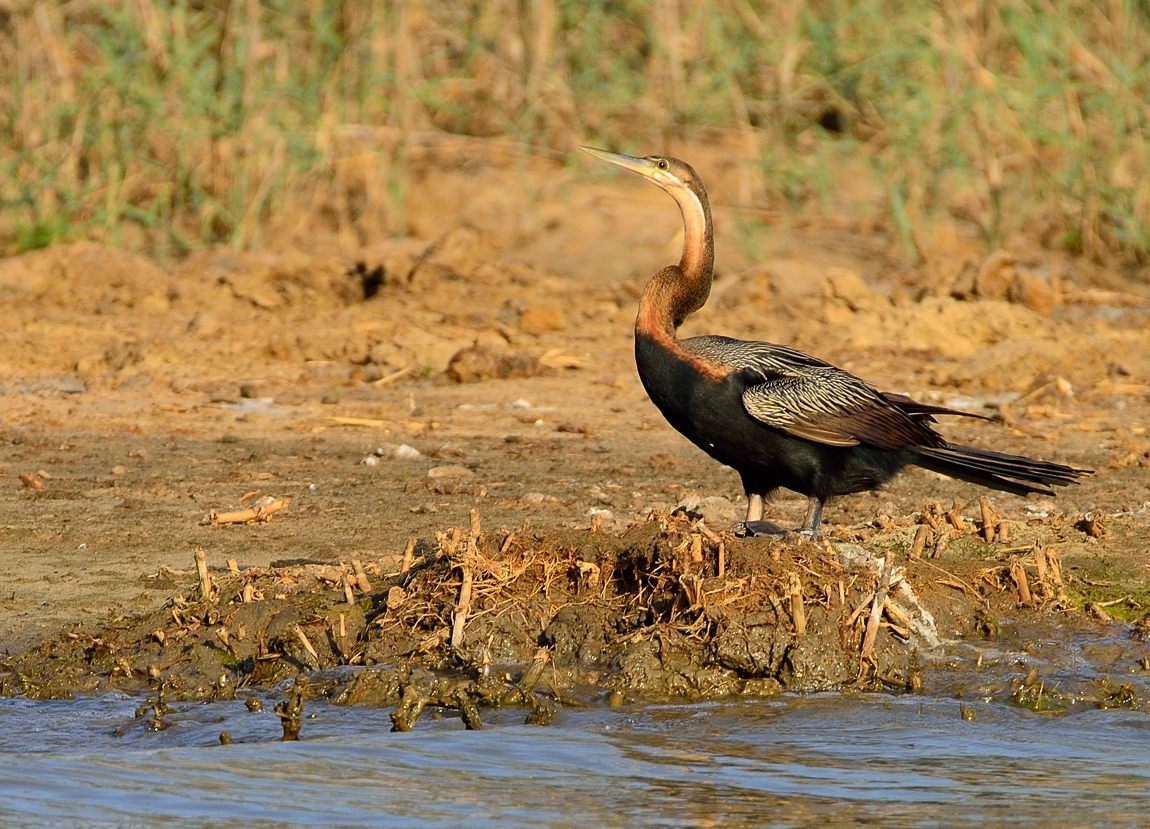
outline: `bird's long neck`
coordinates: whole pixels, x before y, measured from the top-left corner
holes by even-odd
[[[669,191],[679,205],[684,224],[684,246],[679,264],[666,267],[655,274],[645,287],[640,303],[636,326],[636,332],[661,339],[667,337],[674,339],[676,330],[690,314],[702,308],[708,298],[712,281],[714,256],[712,219],[707,197],[700,187],[699,192],[684,188]]]

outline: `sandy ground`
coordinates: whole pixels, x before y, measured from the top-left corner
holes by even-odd
[[[395,560],[409,538],[464,524],[475,506],[488,526],[587,526],[596,513],[610,530],[643,520],[649,511],[703,498],[711,524],[737,521],[744,505],[737,479],[674,433],[647,399],[633,367],[631,324],[645,276],[679,256],[678,212],[664,193],[624,174],[487,152],[479,143],[469,154],[428,155],[414,168],[407,206],[409,236],[401,239],[285,239],[280,247],[250,254],[221,250],[198,254],[167,269],[124,252],[76,243],[0,262],[0,645],[15,651],[73,621],[141,610],[163,599],[148,577],[164,565],[187,570],[198,547],[214,562]],[[992,494],[997,512],[1020,525],[1051,515],[1100,517],[1101,537],[1071,531],[1058,546],[1062,559],[1088,563],[1096,587],[1118,591],[1150,582],[1150,293],[1090,264],[1019,243],[1012,256],[984,257],[976,236],[954,229],[922,266],[900,268],[898,234],[873,222],[791,221],[738,209],[741,175],[713,147],[681,147],[710,185],[717,226],[717,278],[710,303],[684,329],[789,343],[851,370],[883,388],[997,417],[996,422],[946,422],[940,428],[958,442],[1091,467],[1099,474],[1053,500]],[[930,501],[961,502],[966,516],[977,517],[979,488],[912,470],[883,492],[847,497],[827,508],[828,535],[849,538],[883,515],[905,518]],[[266,525],[210,526],[204,518],[266,494],[290,503]],[[798,525],[806,500],[783,492],[767,516]]]

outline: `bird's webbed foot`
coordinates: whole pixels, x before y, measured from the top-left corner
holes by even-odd
[[[819,538],[824,501],[815,495],[808,498],[808,511],[802,527],[791,532],[772,522],[762,520],[763,496],[751,492],[748,496],[748,515],[746,521],[734,525],[732,531],[738,537],[768,537],[783,538],[789,535],[796,535],[811,541]]]
[[[772,522],[763,520],[739,522],[731,529],[736,537],[774,537],[781,538],[787,535],[788,531]]]

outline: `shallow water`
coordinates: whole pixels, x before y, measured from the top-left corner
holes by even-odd
[[[560,709],[551,727],[523,726],[523,710],[483,711],[484,731],[465,732],[457,716],[424,715],[413,733],[390,734],[389,709],[307,702],[301,742],[285,744],[269,697],[262,713],[250,713],[240,701],[173,705],[165,730],[152,732],[134,714],[141,701],[118,695],[71,701],[0,700],[0,827],[80,826],[201,827],[205,826],[554,827],[1029,826],[1150,825],[1150,715],[1127,707],[1101,710],[1078,695],[1101,682],[1130,684],[1140,701],[1150,696],[1150,678],[1139,668],[1144,646],[1121,625],[1093,633],[1048,626],[989,642],[954,646],[933,658],[928,672],[934,695],[819,694],[725,703]],[[1063,714],[1039,713],[1009,704],[1009,682],[1034,668],[1062,703]],[[220,732],[230,731],[235,744],[220,746]],[[962,719],[961,703],[976,715],[974,722]],[[970,664],[979,651],[984,661],[976,674]]]
[[[614,709],[565,710],[551,727],[522,726],[522,711],[488,712],[485,731],[465,733],[457,719],[423,719],[412,734],[391,734],[385,710],[311,703],[300,743],[278,743],[279,723],[270,711],[253,715],[237,702],[177,706],[166,731],[148,732],[133,716],[138,701],[115,697],[69,702],[0,701],[0,826],[379,826],[383,827],[654,826],[1065,826],[1142,824],[1150,809],[1150,716],[1126,709],[1096,710],[1051,717],[996,702],[971,704],[979,719],[964,722],[955,699],[827,694],[775,701]],[[222,730],[229,730],[237,744],[218,745]]]

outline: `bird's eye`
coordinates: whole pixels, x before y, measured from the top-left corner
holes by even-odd
[[[660,159],[657,164],[658,168],[661,170],[668,170],[668,164],[665,159]]]

